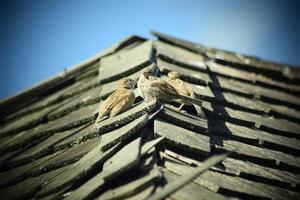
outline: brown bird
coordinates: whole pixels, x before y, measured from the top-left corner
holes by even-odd
[[[151,69],[145,68],[142,72],[139,79],[137,84],[139,92],[142,98],[146,101],[150,101],[154,99],[156,99],[164,102],[168,102],[178,100],[180,99],[190,103],[193,104],[200,106],[202,105],[202,102],[199,100],[179,93],[174,86],[170,84],[166,81],[152,75]]]
[[[172,71],[168,73],[168,75],[167,82],[175,88],[179,94],[191,97],[192,98],[196,98],[193,89],[185,82],[180,79],[180,73],[175,71]],[[204,113],[201,107],[201,106],[194,104],[189,103],[189,102],[182,99],[177,100],[178,103],[181,103],[180,108],[179,106],[178,110],[181,110],[184,105],[192,105],[194,106],[198,116],[201,117],[205,117]]]
[[[100,104],[99,109],[98,117],[97,118],[93,128],[95,130],[98,123],[105,119],[107,117],[113,117],[120,113],[125,111],[132,107],[134,103],[135,99],[135,95],[133,91],[134,88],[137,82],[133,80],[128,78],[127,78],[120,80],[118,83],[118,89],[111,94],[104,102]]]

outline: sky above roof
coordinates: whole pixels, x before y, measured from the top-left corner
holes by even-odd
[[[248,1],[229,0],[225,1],[219,0],[194,1],[188,0],[122,1],[113,0],[107,1],[85,0],[9,0],[1,1],[0,42],[1,59],[0,72],[0,99],[13,95],[58,73],[71,66],[76,64],[132,34],[136,34],[148,38],[153,38],[150,34],[150,30],[154,30],[209,46],[256,56],[272,61],[300,66],[300,5],[299,1],[254,0]]]

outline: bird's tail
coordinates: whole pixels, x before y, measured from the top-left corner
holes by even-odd
[[[201,107],[202,105],[202,101],[198,99],[194,98],[184,95],[179,94],[180,98],[192,104],[195,104]]]
[[[188,102],[193,105],[196,111],[198,116],[204,118],[205,118],[205,115],[202,108],[202,101],[198,99],[184,95],[180,95],[181,99],[182,99]]]
[[[93,131],[97,130],[98,125],[99,123],[107,118],[108,111],[106,110],[101,112],[101,109],[96,120],[94,124],[92,129]]]
[[[202,118],[205,118],[205,113],[203,111],[202,107],[199,106],[195,104],[193,104],[194,107],[196,111],[198,116]]]

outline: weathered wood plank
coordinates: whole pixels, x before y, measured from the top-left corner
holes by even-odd
[[[68,114],[69,115],[60,118],[56,120],[51,121],[47,123],[42,126],[37,128],[39,130],[45,131],[52,130],[56,130],[60,129],[62,131],[64,128],[81,126],[81,122],[86,122],[82,124],[87,124],[85,123],[90,122],[96,118],[95,114],[94,116],[94,111],[98,105],[97,104],[93,104],[91,105],[85,106]]]
[[[292,82],[296,82],[299,83],[300,75],[299,70],[295,67],[293,67],[281,64],[264,61],[258,58],[251,56],[247,56],[228,51],[226,51],[214,48],[208,48],[198,44],[188,41],[177,38],[164,34],[152,31],[152,34],[159,38],[159,40],[169,43],[200,54],[205,55],[211,58],[215,59],[219,61],[225,61],[231,65],[248,71],[252,71],[259,72],[276,79],[283,80],[288,80]]]
[[[208,121],[205,119],[197,117],[193,115],[187,113],[179,112],[175,108],[170,106],[167,104],[166,104],[163,109],[159,116],[175,124],[180,124],[181,126],[186,128],[187,127],[191,130],[195,131],[196,132],[202,132],[204,133],[208,131]]]
[[[181,39],[171,36],[161,33],[155,31],[151,31],[151,35],[152,34],[157,37],[158,37],[159,40],[162,41],[182,47],[191,51],[194,52],[198,53],[203,54],[205,53],[206,49],[205,47],[199,44],[194,43],[186,40]]]
[[[226,137],[241,141],[246,141],[256,145],[257,144],[265,146],[268,148],[281,148],[277,150],[284,152],[289,151],[295,151],[295,152],[300,150],[300,141],[296,139],[282,136],[278,135],[271,134],[267,132],[256,129],[254,129],[224,121],[216,119],[210,119],[208,120],[200,119],[188,114],[179,112],[170,106],[166,104],[164,108],[160,115],[162,118],[167,120],[173,124],[180,124],[181,127],[191,130],[195,132],[200,133],[212,134]],[[275,147],[271,145],[278,145]],[[287,146],[289,148],[286,151]],[[208,128],[208,123],[209,125],[209,131]]]
[[[12,113],[5,118],[5,122],[17,118],[21,117],[24,115],[30,114],[49,106],[55,104],[59,103],[77,95],[91,88],[95,87],[98,83],[97,76],[94,75],[83,80],[77,81],[69,86],[58,91],[34,103],[19,110],[14,113]],[[97,63],[90,67],[94,68],[99,66],[99,65],[98,61]]]
[[[85,199],[91,197],[96,191],[101,189],[107,181],[112,179],[136,165],[138,164],[140,158],[141,146],[141,137],[137,138],[125,146],[114,155],[105,162],[103,166],[103,171],[99,173],[79,188],[71,193],[66,199]]]
[[[225,160],[221,163],[227,168],[232,170],[238,171],[238,175],[242,176],[242,177],[246,174],[248,174],[260,177],[264,177],[272,180],[277,181],[288,183],[293,187],[299,186],[300,182],[300,175],[298,174],[288,172],[283,170],[279,170],[263,166],[258,165],[250,162],[247,162],[240,160],[229,158]]]
[[[164,141],[165,137],[160,137],[155,139],[145,142],[147,143],[144,143],[141,150],[141,156],[143,156],[147,154],[147,152],[148,152],[154,147],[163,141]]]
[[[53,120],[61,117],[75,110],[81,109],[79,108],[86,105],[97,103],[101,100],[101,93],[102,87],[101,85],[90,89],[83,93],[77,96],[73,100],[66,104],[62,106],[53,112],[49,113],[47,117],[49,120]]]
[[[214,49],[210,48],[210,49],[207,53],[207,55],[211,58],[215,59],[218,63],[231,65],[234,67],[242,69],[247,71],[259,73],[269,76],[275,79],[277,79],[281,81],[287,81],[293,83],[299,83],[299,70],[295,67],[290,66],[262,60],[261,59],[234,53],[217,49]]]
[[[133,134],[137,132],[139,130],[147,123],[149,119],[149,115],[147,114],[145,114],[143,115],[137,119],[136,119],[130,123],[120,128],[106,134],[102,135],[101,146],[101,150],[104,151],[105,151],[111,147],[119,142],[120,142],[129,137]]]
[[[248,156],[257,159],[262,159],[267,161],[268,162],[272,162],[277,165],[281,165],[282,164],[298,168],[300,168],[300,158],[292,155],[286,154],[281,152],[258,147],[242,143],[235,141],[225,140],[221,138],[216,138],[216,140],[223,140],[222,144],[220,145],[215,145],[216,148],[219,149],[230,151],[236,151],[237,154],[242,157],[244,156]]]
[[[235,123],[239,123],[239,121],[244,125],[251,126],[255,126],[260,129],[266,131],[277,134],[288,135],[286,136],[293,135],[289,137],[298,137],[300,129],[300,125],[297,123],[289,121],[285,119],[277,119],[270,116],[262,116],[254,113],[250,113],[243,111],[241,111],[227,107],[224,107],[220,105],[216,105],[212,106],[209,102],[204,102],[203,105],[209,112],[209,114],[224,120],[231,120],[233,117]],[[203,96],[205,90],[200,89],[195,87],[196,93],[201,93]],[[259,109],[260,106],[256,104],[255,109],[266,110],[267,108]],[[214,97],[210,99],[214,102]],[[254,103],[251,105],[255,105]],[[243,102],[245,101],[240,101]]]
[[[196,95],[204,98],[212,102],[225,105],[229,107],[240,107],[248,109],[249,111],[251,110],[260,112],[269,113],[271,109],[268,105],[269,104],[261,104],[261,102],[251,99],[232,93],[229,92],[213,91],[210,87],[206,86],[198,86],[200,85],[189,83],[190,87],[192,87],[196,94]]]
[[[69,195],[64,199],[69,200],[81,200],[88,199],[95,195],[95,193],[96,193],[102,190],[105,184],[105,182],[101,173],[101,172],[95,175],[90,179],[78,188],[75,190],[67,194]]]
[[[244,126],[236,125],[229,122],[224,122],[217,120],[212,120],[211,125],[212,128],[211,131],[217,133],[225,133],[223,134],[229,136],[231,135],[237,137],[253,140],[258,144],[273,149],[271,148],[273,147],[269,145],[277,145],[277,149],[281,146],[282,150],[278,149],[280,151],[286,152],[290,150],[297,152],[298,151],[300,151],[300,141],[297,139],[286,137],[279,135],[271,134],[267,132],[256,129],[249,128]],[[289,149],[289,150],[285,150],[284,148],[290,148]]]
[[[12,169],[8,171],[2,172],[0,174],[0,186],[1,188],[6,187],[12,184],[25,179],[32,175],[32,169],[38,167],[52,158],[58,154],[59,153],[55,154],[52,154],[48,156],[46,156],[40,159],[34,161],[23,166]]]
[[[235,64],[235,63],[240,64],[238,67],[243,68],[250,71],[254,71],[257,70],[262,73],[266,73],[277,78],[281,79],[284,77],[291,80],[295,79],[299,79],[299,71],[297,68],[281,64],[269,62],[270,61],[264,61],[256,57],[243,55],[228,51],[226,51],[214,48],[208,48],[198,44],[185,40],[177,38],[164,34],[152,31],[152,34],[159,38],[159,40],[190,50],[190,51],[205,55],[214,59],[227,61],[227,62]]]
[[[121,41],[109,48],[108,49],[108,50],[110,53],[106,55],[110,55],[110,54],[122,51],[127,51],[127,50],[132,48],[132,44],[139,44],[147,40],[146,39],[146,38],[141,37],[136,35],[131,35],[127,37],[121,40]]]
[[[200,175],[211,169],[209,168],[217,164],[223,160],[230,154],[226,153],[225,153],[221,155],[214,155],[204,161],[204,163],[193,170],[190,171],[185,174],[185,176],[173,182],[166,185],[160,192],[155,194],[151,197],[148,199],[155,200],[159,200],[169,196],[179,190],[186,185],[195,179]]]
[[[266,104],[271,108],[270,113],[270,115],[274,115],[274,116],[279,114],[283,116],[283,118],[286,118],[286,116],[290,117],[289,120],[291,120],[295,122],[298,122],[300,118],[300,112],[297,110],[293,108],[288,107],[283,105],[279,105],[268,103],[269,104],[259,101],[260,104]]]
[[[1,142],[0,151],[1,153],[6,152],[6,153],[12,150],[16,150],[17,148],[18,146],[16,145],[17,147],[14,147],[15,140],[16,141],[17,141],[24,136],[25,138],[26,136],[26,132],[29,132],[27,131],[23,131],[19,133],[14,135],[5,137],[6,140],[3,140],[2,144]],[[32,130],[34,129],[29,129]]]
[[[126,200],[136,200],[147,199],[151,196],[154,191],[155,191],[156,187],[155,185],[151,185],[140,192],[136,194],[135,194],[132,196],[125,198],[123,199]]]
[[[173,200],[190,200],[219,199],[228,199],[228,197],[222,195],[211,191],[193,182],[190,182],[189,184],[177,191],[168,197]],[[165,170],[164,172],[164,176],[168,184],[167,185],[177,181],[181,178],[180,176]],[[159,190],[156,190],[155,194],[157,193],[159,194],[163,188]]]
[[[193,132],[160,120],[155,120],[154,127],[155,134],[166,136],[166,140],[170,142],[169,143],[181,148],[202,154],[203,152],[207,154],[211,151],[209,146],[212,146],[217,149],[234,152],[238,156],[244,159],[253,158],[253,159],[262,160],[273,163],[273,165],[280,165],[282,164],[298,168],[300,168],[300,158],[298,157],[280,152],[254,146],[231,140],[218,136],[210,136],[210,137]]]
[[[170,142],[176,146],[186,149],[189,149],[196,152],[206,156],[210,154],[211,150],[210,145],[210,139],[208,136],[199,134],[196,133],[182,128],[177,126],[172,125],[168,123],[156,119],[154,123],[154,133],[160,136],[164,136],[166,140],[166,142]]]
[[[242,125],[259,128],[264,131],[267,131],[274,134],[280,134],[289,137],[299,138],[300,129],[300,125],[296,123],[283,119],[277,119],[272,117],[266,116],[262,116],[257,114],[236,110],[231,108],[225,107],[218,105],[213,105],[207,102],[203,102],[203,107],[206,108],[210,117],[220,118],[223,120]]]
[[[101,69],[100,67],[100,72],[99,79],[102,83],[107,82],[118,79],[142,68],[150,63],[151,56],[152,50],[152,41],[147,41],[127,51],[114,54],[101,59],[100,63]]]
[[[233,196],[235,192],[247,194],[247,195],[257,197],[262,197],[276,199],[293,199],[300,195],[300,194],[277,187],[251,181],[237,177],[231,176],[217,172],[215,172],[208,170],[201,175],[201,177],[195,178],[194,182],[214,192],[218,192],[221,188],[232,191]],[[171,171],[184,177],[189,175],[190,171],[194,171],[194,168],[189,166],[180,164],[166,160],[165,165],[167,169]]]
[[[85,128],[86,124],[82,127],[81,127],[61,132],[57,133],[46,139],[34,146],[28,149],[19,155],[15,157],[9,161],[9,165],[15,166],[29,162],[37,159],[54,151],[54,145],[63,139],[73,134],[75,134]]]
[[[200,87],[191,83],[191,87],[195,90],[196,96],[200,97],[205,98],[211,102],[211,103],[218,104],[221,106],[226,106],[226,109],[231,110],[236,110],[236,112],[242,111],[239,113],[248,113],[249,111],[253,112],[248,114],[251,118],[256,117],[254,118],[258,119],[258,114],[253,111],[259,111],[261,115],[270,115],[268,116],[263,116],[264,122],[266,127],[282,130],[283,129],[288,132],[294,129],[292,132],[297,133],[300,129],[300,125],[297,130],[298,122],[300,118],[300,112],[296,111],[296,110],[285,107],[278,106],[248,99],[243,97],[225,92],[221,94],[222,96],[218,95],[214,95],[211,90],[205,87]],[[277,115],[280,118],[273,118],[272,115],[273,114]],[[286,119],[282,119],[282,116],[287,116]],[[292,118],[297,119],[292,121],[289,120]],[[288,128],[292,126],[294,128]],[[292,122],[296,120],[297,122]],[[281,125],[281,128],[278,126]],[[250,117],[245,117],[248,118]]]
[[[285,105],[293,108],[294,106],[299,107],[300,104],[299,97],[293,95],[288,93],[284,93],[284,92],[262,87],[258,85],[256,85],[222,77],[223,76],[214,75],[215,79],[219,81],[216,83],[208,74],[200,71],[188,69],[178,65],[169,63],[160,59],[157,59],[157,62],[160,69],[162,71],[165,73],[173,70],[177,71],[181,73],[185,79],[189,79],[190,81],[198,83],[202,85],[209,85],[215,89],[219,89],[232,91],[246,95],[250,95],[252,97],[263,101],[270,102],[282,105]]]
[[[290,107],[296,106],[297,108],[300,105],[299,100],[300,98],[294,95],[280,91],[267,88],[260,87],[260,86],[233,80],[232,79],[229,81],[224,78],[217,76],[218,79],[222,88],[224,88],[239,91],[237,92],[248,93],[254,95],[254,98],[259,99],[263,101],[275,103],[282,105],[286,105]]]
[[[299,174],[295,174],[282,170],[280,170],[264,166],[258,165],[248,161],[239,160],[231,158],[227,158],[223,160],[221,166],[226,166],[224,167],[217,166],[211,168],[215,171],[223,172],[241,177],[242,178],[255,180],[255,181],[281,187],[284,185],[288,188],[295,187],[300,184]],[[161,152],[162,157],[169,159],[170,156],[175,159],[187,164],[191,166],[197,165],[201,165],[202,161],[197,160],[182,155],[166,149],[164,153]]]
[[[113,148],[105,153],[101,153],[100,146],[100,144],[99,144],[95,147],[88,153],[84,156],[77,162],[72,165],[71,166],[67,171],[63,173],[58,176],[39,191],[37,194],[38,197],[43,197],[50,194],[60,190],[66,187],[69,187],[85,176],[88,173],[92,170],[96,169],[106,160],[114,153],[119,149],[118,145]]]
[[[1,171],[5,171],[9,170],[8,165],[7,167],[7,162],[14,157],[18,155],[24,151],[28,148],[29,148],[29,146],[25,146],[25,147],[20,148],[16,150],[10,151],[7,152],[2,154],[0,158],[0,169]]]
[[[33,161],[27,164],[10,170],[5,172],[0,173],[0,188],[8,186],[23,180],[27,178],[32,176],[36,176],[54,169],[68,165],[77,161],[83,156],[100,143],[100,139],[94,139],[80,144],[73,147],[64,151],[57,152]]]
[[[162,175],[161,175],[157,169],[152,169],[149,173],[137,178],[136,179],[129,182],[116,188],[110,189],[102,194],[100,194],[102,195],[96,199],[103,200],[122,199],[127,198],[141,191],[146,188],[154,182],[160,179]]]
[[[55,180],[58,176],[70,168],[67,165],[66,167],[60,168],[37,177],[33,177],[26,180],[10,187],[0,190],[0,198],[3,199],[13,200],[14,199],[27,199],[34,196],[35,193],[42,187],[46,186],[51,180]]]
[[[82,157],[88,153],[98,145],[100,144],[101,138],[94,138],[94,139],[83,142],[79,144],[77,144],[72,147],[56,153],[60,153],[49,160],[48,161],[43,163],[37,168],[32,168],[32,172],[35,176],[46,171],[46,172],[53,169],[68,165],[72,163],[76,162],[82,158]]]
[[[196,97],[212,102],[212,103],[221,105],[239,110],[248,112],[253,113],[258,113],[264,115],[274,116],[277,118],[283,118],[298,123],[300,119],[300,112],[292,108],[282,105],[278,105],[261,101],[256,99],[248,98],[230,92],[212,91],[211,87],[205,86],[201,86],[198,84],[188,83],[193,89],[195,91]],[[219,89],[213,88],[215,91]],[[161,77],[165,79],[165,76]]]
[[[102,175],[104,180],[107,181],[121,174],[134,166],[138,164],[141,154],[141,147],[142,143],[141,137],[139,137],[124,147],[111,158],[106,161],[103,166],[103,168]]]
[[[79,188],[70,194],[67,199],[85,199],[91,197],[98,191],[102,189],[105,183],[107,183],[111,181],[118,176],[130,169],[136,166],[139,162],[140,158],[147,154],[147,152],[160,142],[164,139],[163,138],[159,138],[150,141],[146,143],[141,147],[142,143],[141,136],[137,138],[128,144],[120,150],[113,156],[104,163],[102,172],[100,172]]]
[[[264,75],[251,72],[244,71],[239,69],[233,68],[229,65],[224,65],[216,63],[213,61],[206,62],[206,63],[209,67],[210,71],[211,71],[220,75],[226,76],[237,79],[238,80],[242,80],[250,82],[264,86],[279,89],[283,91],[288,91],[291,93],[296,92],[300,92],[300,87],[297,85],[289,84],[285,82],[272,79]]]
[[[158,57],[176,63],[189,66],[191,68],[199,69],[204,72],[207,70],[205,63],[206,63],[209,68],[210,72],[227,77],[233,78],[239,80],[246,81],[252,83],[259,84],[263,86],[271,87],[292,93],[295,91],[300,92],[300,86],[288,84],[282,81],[278,81],[267,77],[261,74],[258,74],[251,72],[244,71],[233,67],[229,65],[224,65],[218,64],[213,61],[205,62],[204,61],[201,55],[187,50],[177,46],[172,45],[159,41],[155,42],[155,46],[157,50]],[[233,55],[239,60],[234,53]]]
[[[45,138],[50,136],[55,133],[64,131],[75,128],[92,121],[96,118],[94,111],[97,106],[96,104],[87,106],[73,112],[68,115],[63,117],[56,120],[51,121],[45,124],[42,124],[37,127],[27,130],[21,133],[5,144],[0,148],[0,152],[12,150],[25,146],[34,142]]]
[[[66,103],[68,102],[66,101],[67,102],[62,102],[58,104],[53,105],[46,107],[43,109],[33,113],[29,115],[25,115],[21,117],[6,123],[1,126],[0,133],[0,137],[4,137],[8,135],[12,135],[24,130],[34,127],[40,124],[45,121],[46,121],[47,115],[47,114],[52,112],[60,107]]]
[[[35,199],[42,200],[51,200],[58,199],[62,199],[64,198],[64,194],[65,190],[61,190],[59,191],[47,196],[39,198],[35,198]]]
[[[70,135],[57,143],[54,146],[54,151],[56,151],[70,147],[81,143],[99,136],[99,135],[92,130],[93,125],[93,121],[91,124],[85,125],[84,124],[83,128],[71,135]]]
[[[159,41],[155,41],[154,43],[154,47],[155,47],[157,52],[157,56],[161,58],[162,57],[171,61],[171,60],[176,62],[179,63],[190,66],[195,66],[196,69],[201,69],[202,71],[206,71],[207,69],[204,59],[201,55],[176,46],[172,45]]]
[[[132,144],[131,147],[127,145],[110,159],[105,162],[103,166],[102,176],[105,181],[108,181],[124,172],[124,170],[128,170],[128,168],[131,168],[137,164],[142,156],[146,155],[149,150],[153,147],[160,143],[164,138],[163,137],[152,140],[142,145],[141,143],[141,139],[140,136],[137,140],[136,138],[133,142],[129,143]]]

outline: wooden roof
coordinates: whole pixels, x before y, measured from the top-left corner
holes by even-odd
[[[207,47],[153,31],[158,40],[152,41],[136,36],[131,36],[69,70],[15,96],[1,102],[0,156],[0,199],[159,199],[163,198],[171,200],[192,199],[300,199],[300,69],[295,67],[264,61],[258,58]],[[196,97],[203,100],[203,109],[208,119],[198,118],[192,106],[184,106],[185,112],[178,112],[172,105],[155,102],[145,102],[137,94],[135,105],[128,111],[101,122],[98,131],[92,131],[92,126],[96,118],[99,103],[116,89],[116,81],[124,77],[138,78],[142,68],[158,65],[160,75],[163,79],[168,71],[174,70],[182,73],[182,79],[189,83],[196,93]],[[225,160],[223,152],[232,152]],[[192,180],[196,173],[201,171],[201,175]],[[213,157],[221,153],[222,157]],[[219,160],[224,161],[214,165]],[[205,171],[211,165],[215,166]]]

